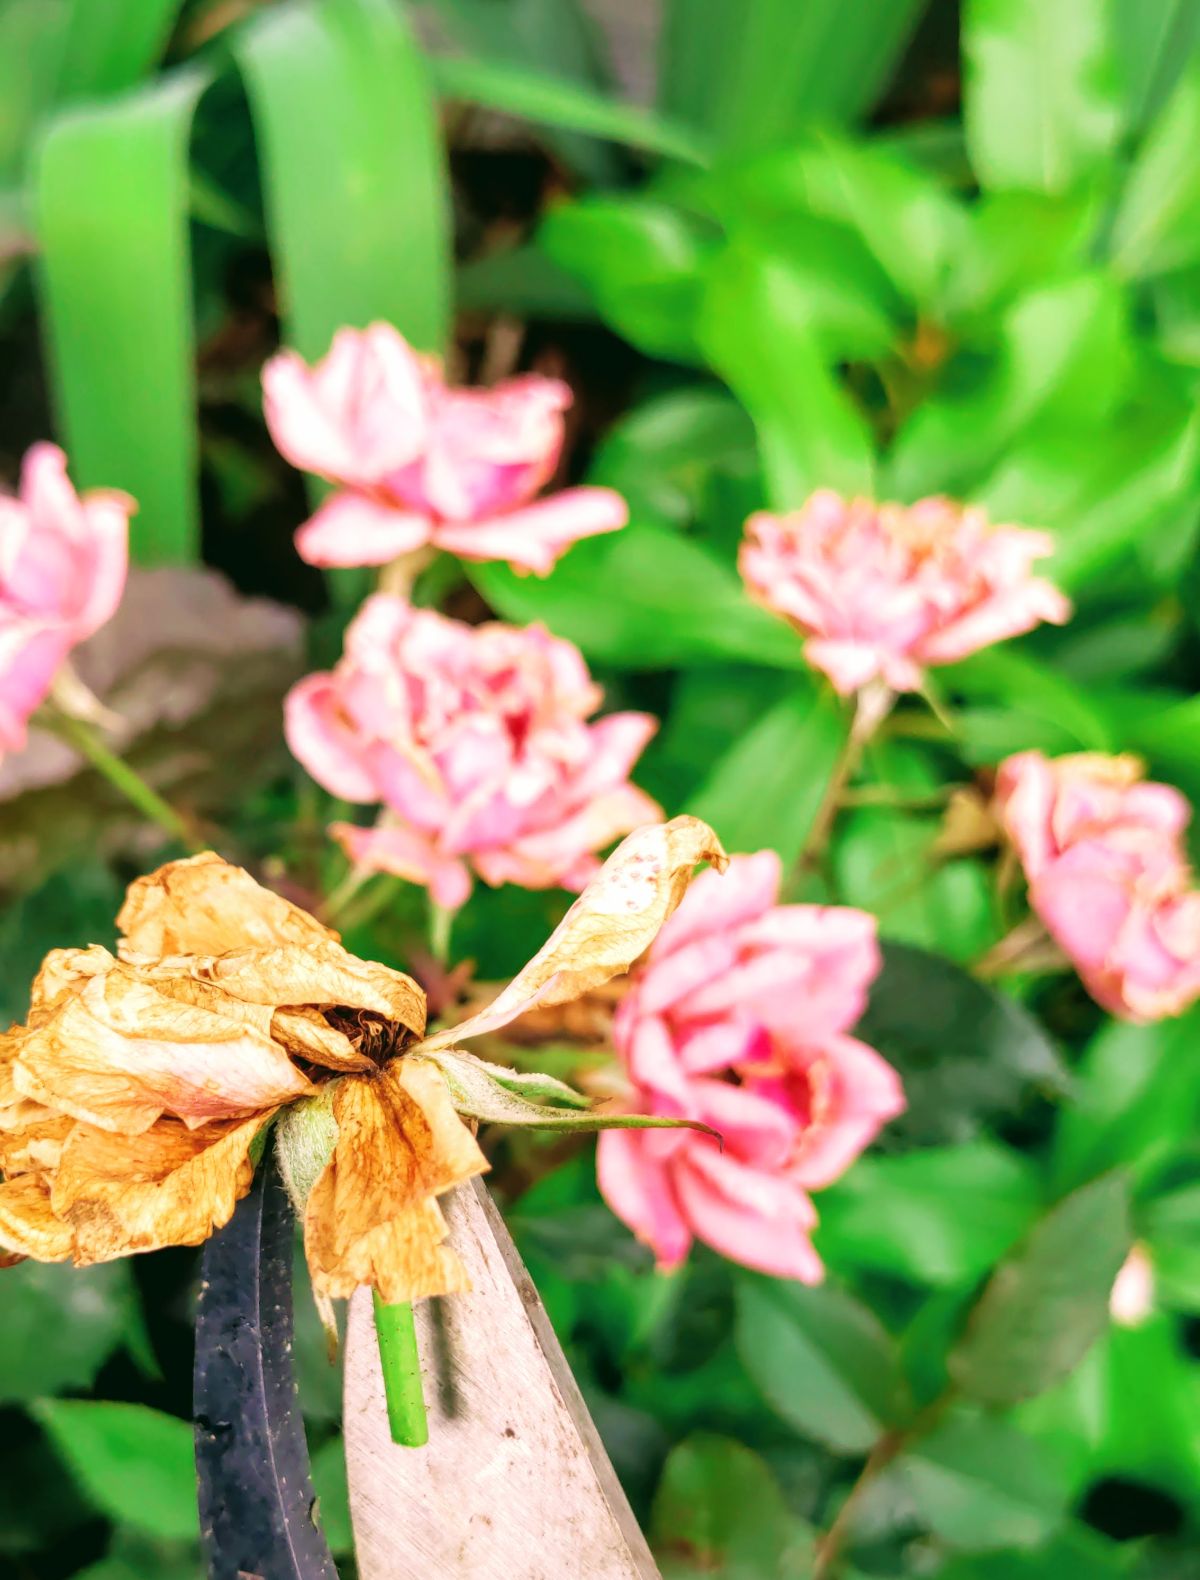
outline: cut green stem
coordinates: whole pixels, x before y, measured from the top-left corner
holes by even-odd
[[[82,720],[56,710],[46,709],[37,721],[72,747],[144,816],[194,853],[201,848],[186,820],[126,762],[108,747],[94,727]]]
[[[410,1303],[385,1304],[376,1289],[373,1293],[375,1319],[390,1430],[393,1442],[401,1446],[422,1447],[428,1442],[428,1423],[422,1385],[420,1361],[413,1310]]]

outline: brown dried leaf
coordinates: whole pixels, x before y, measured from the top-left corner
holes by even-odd
[[[45,1175],[28,1174],[0,1183],[0,1251],[7,1253],[6,1266],[26,1256],[42,1261],[55,1262],[69,1259],[72,1249],[71,1228],[55,1215],[51,1207],[49,1187]]]
[[[241,949],[266,949],[289,944],[308,948],[338,937],[309,914],[256,882],[247,871],[227,863],[211,851],[190,858],[171,862],[131,883],[116,923],[123,937],[117,951],[121,957],[159,959],[176,955],[214,956]]]
[[[706,860],[723,871],[728,859],[715,833],[703,821],[683,815],[666,823],[639,828],[620,844],[569,910],[545,946],[486,1010],[455,1027],[436,1033],[412,1051],[449,1047],[462,1039],[492,1031],[537,1007],[569,1002],[626,970],[644,952],[683,897],[696,865]]]
[[[164,1120],[139,1137],[116,1136],[88,1125],[78,1125],[70,1137],[53,1180],[52,1201],[54,1212],[69,1226],[76,1263],[85,1265],[173,1245],[197,1245],[228,1221],[238,1200],[248,1192],[254,1174],[249,1149],[271,1114],[267,1112],[236,1124],[214,1124],[191,1130],[176,1121]]]
[[[443,1079],[431,1066],[398,1057],[375,1079],[349,1077],[338,1085],[333,1099],[338,1135],[330,1162],[311,1190],[305,1220],[305,1245],[315,1289],[327,1297],[348,1297],[359,1285],[372,1284],[389,1303],[463,1290],[466,1276],[455,1254],[443,1244],[447,1229],[434,1197],[489,1167],[473,1136],[454,1111]]]
[[[156,984],[115,963],[107,975],[93,978],[76,996],[61,1000],[49,1019],[23,1036],[13,1070],[14,1086],[21,1095],[104,1129],[134,1135],[147,1131],[164,1112],[177,1115],[191,1126],[248,1115],[310,1093],[312,1085],[269,1036],[269,1014],[262,1010],[263,1027],[224,1011],[222,996],[206,984],[185,983],[188,996],[210,996],[212,1007],[171,997],[172,983]]]

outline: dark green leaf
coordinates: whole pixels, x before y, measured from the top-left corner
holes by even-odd
[[[884,942],[884,966],[872,989],[867,1009],[855,1034],[881,1052],[901,1073],[909,1107],[907,1112],[889,1125],[887,1136],[925,1143],[961,1141],[975,1137],[989,1120],[1018,1109],[1032,1088],[1060,1094],[1068,1082],[1059,1054],[1037,1021],[1007,996],[985,985],[951,962],[907,945]]]
[[[344,1446],[341,1435],[334,1435],[312,1454],[311,1470],[314,1489],[317,1495],[316,1517],[332,1552],[337,1557],[348,1556],[354,1552],[354,1541],[350,1515],[348,1482]]]
[[[1158,274],[1200,259],[1200,169],[1192,156],[1200,134],[1200,62],[1192,61],[1148,135],[1130,173],[1110,237],[1112,264],[1117,273],[1129,279]]]
[[[4,1272],[0,1310],[0,1403],[30,1400],[42,1395],[82,1389],[91,1384],[105,1361],[126,1336],[136,1310],[137,1296],[128,1262],[83,1269],[29,1261]]]
[[[58,76],[56,97],[60,103],[108,95],[135,84],[161,56],[184,0],[81,0],[70,0],[64,42],[64,51]]]
[[[1071,1525],[1034,1551],[1008,1550],[956,1559],[936,1571],[935,1580],[1126,1580],[1130,1573],[1128,1548],[1104,1538],[1083,1525]]]
[[[184,1540],[196,1534],[198,1517],[191,1423],[135,1404],[46,1399],[33,1407],[33,1412],[86,1496],[98,1510],[116,1522],[157,1537]]]
[[[1003,1405],[1034,1396],[1056,1383],[1076,1366],[1107,1325],[1111,1287],[1130,1246],[1128,1188],[1121,1178],[1112,1174],[1079,1189],[1056,1206],[993,1275],[971,1317],[966,1334],[949,1361],[951,1375],[964,1393],[986,1404]]]
[[[1200,10],[1189,0],[1112,0],[1112,17],[1118,72],[1126,102],[1125,118],[1134,130],[1140,130],[1145,122],[1157,114],[1174,89],[1195,48],[1200,34]]]
[[[871,1312],[846,1293],[829,1284],[811,1288],[799,1284],[743,1275],[738,1281],[737,1342],[744,1366],[771,1407],[796,1430],[843,1454],[865,1453],[887,1427],[897,1424],[905,1407],[894,1345]]]

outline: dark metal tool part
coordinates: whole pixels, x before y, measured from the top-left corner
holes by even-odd
[[[229,1224],[209,1241],[204,1253],[196,1335],[194,1419],[202,1539],[211,1580],[336,1580],[337,1572],[316,1519],[308,1452],[296,1391],[292,1359],[294,1216],[270,1156],[259,1167],[251,1193],[241,1202]]]

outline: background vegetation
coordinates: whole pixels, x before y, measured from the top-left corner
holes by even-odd
[[[385,318],[474,378],[529,366],[565,373],[578,393],[572,467],[630,499],[631,526],[577,546],[545,581],[486,564],[433,593],[454,612],[541,621],[582,648],[614,704],[648,706],[665,721],[638,777],[668,807],[712,820],[731,850],[802,849],[845,727],[792,633],[745,599],[734,555],[749,510],[797,504],[817,484],[904,500],[943,490],[1057,534],[1051,574],[1077,602],[1075,619],[938,673],[942,719],[904,706],[869,753],[861,783],[886,790],[844,816],[810,894],[874,911],[889,948],[863,1034],[903,1070],[910,1112],[822,1202],[823,1289],[768,1282],[702,1253],[667,1281],[599,1201],[590,1148],[571,1142],[496,1143],[496,1180],[517,1235],[665,1573],[763,1579],[812,1573],[813,1529],[827,1527],[858,1477],[855,1572],[952,1580],[1171,1580],[1200,1567],[1200,1075],[1195,1014],[1144,1029],[1109,1022],[1067,975],[981,983],[965,970],[1008,930],[990,859],[939,844],[945,795],[1019,749],[1139,751],[1154,775],[1200,795],[1197,598],[1200,491],[1200,7],[1183,0],[849,0],[665,0],[660,15],[562,0],[439,0],[408,13],[390,0],[0,0],[0,471],[48,432],[66,444],[78,483],[122,485],[142,502],[133,537],[143,566],[221,568],[239,589],[304,610],[309,659],[331,659],[364,582],[304,567],[289,544],[307,502],[262,429],[257,371],[280,340],[315,358],[338,325]],[[80,1273],[29,1265],[5,1273],[0,1316],[0,1574],[15,1580],[169,1580],[198,1573],[189,1436],[192,1255],[168,1253]],[[282,751],[277,702],[302,663],[300,623],[264,608],[248,621],[222,604],[194,634],[164,629],[112,662],[144,709],[133,757],[161,788],[222,830],[223,850],[297,885],[321,870],[328,806]],[[1,1007],[18,1017],[32,969],[49,946],[109,940],[120,886],[158,850],[93,779],[13,760],[0,778]],[[454,944],[490,980],[529,958],[561,899],[477,891]],[[302,1299],[303,1390],[327,1530],[352,1573],[334,1376]],[[1108,1323],[1111,1271],[1136,1235],[1155,1266],[1155,1309],[1135,1328]],[[351,935],[356,952],[402,964],[403,908]]]

